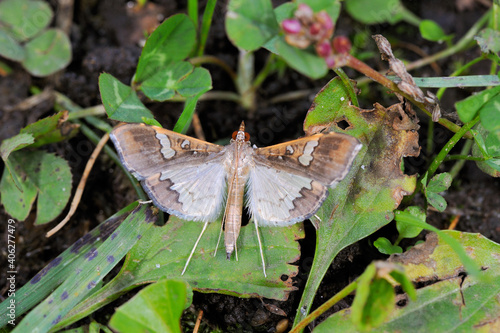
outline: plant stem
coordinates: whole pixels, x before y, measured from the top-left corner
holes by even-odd
[[[346,55],[346,65],[362,73],[368,77],[384,86],[392,91],[397,92],[402,95],[414,104],[430,117],[432,117],[431,113],[428,111],[423,103],[416,101],[410,96],[399,89],[396,83],[395,83],[385,76],[375,70],[363,62],[356,58],[350,55]],[[451,131],[457,133],[461,127],[444,118],[440,118],[438,123],[445,127]],[[472,138],[468,133],[466,138]]]
[[[199,65],[204,63],[208,63],[217,65],[223,69],[231,78],[235,84],[236,86],[237,75],[230,66],[218,58],[214,56],[206,55],[202,55],[204,56],[194,57],[189,59],[189,62],[194,65]]]
[[[489,10],[478,20],[460,40],[449,48],[430,56],[411,63],[406,66],[407,70],[410,70],[424,66],[443,58],[445,58],[461,51],[467,47],[470,42],[472,42],[475,36],[479,31],[487,22],[491,14],[491,10]]]
[[[196,52],[197,56],[202,56],[204,52],[205,47],[209,31],[211,26],[213,15],[217,1],[218,0],[208,0],[206,4],[205,10],[203,16],[201,26],[200,35],[197,53]]]
[[[274,65],[276,56],[273,52],[268,57],[266,61],[266,63],[264,67],[257,75],[254,80],[252,86],[254,90],[257,90],[265,80],[271,73],[273,70]]]
[[[428,170],[428,179],[431,179],[433,174],[434,174],[439,166],[443,162],[445,158],[451,150],[456,144],[479,120],[479,115],[469,122],[463,125],[461,129],[457,132],[454,135],[442,149],[432,162]]]
[[[452,177],[452,179],[455,179],[467,160],[476,160],[476,157],[471,156],[467,156],[467,155],[470,151],[473,143],[473,140],[466,140],[463,147],[462,148],[460,155],[448,155],[444,160],[444,162],[451,160],[458,160],[453,166],[450,170],[449,173]]]
[[[188,0],[188,15],[193,22],[195,26],[195,29],[198,30],[198,0]]]
[[[357,282],[355,281],[348,285],[335,295],[311,313],[295,326],[289,333],[297,333],[301,331],[310,323],[316,319],[322,314],[334,305],[357,289]]]
[[[466,64],[462,66],[450,75],[450,77],[454,77],[459,75],[472,66],[480,61],[486,59],[482,56],[477,58],[476,58]],[[436,96],[440,101],[447,87],[442,87],[437,91]]]

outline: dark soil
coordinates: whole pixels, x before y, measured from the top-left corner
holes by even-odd
[[[89,107],[100,103],[97,80],[100,72],[110,73],[125,83],[130,83],[141,49],[138,44],[141,19],[131,19],[126,13],[126,1],[76,1],[70,36],[73,48],[73,61],[64,71],[49,78],[39,79],[30,77],[16,63],[9,63],[14,69],[12,75],[0,78],[0,115],[1,123],[0,140],[13,136],[24,126],[40,118],[53,114],[52,101],[48,101],[28,110],[11,112],[6,110],[29,97],[29,86],[50,87],[62,93],[82,107]],[[264,146],[303,136],[302,124],[313,97],[334,74],[322,80],[313,81],[287,68],[283,74],[270,76],[256,94],[258,106],[254,118],[249,118],[248,111],[232,102],[216,100],[199,102],[197,110],[207,141],[225,140],[244,119],[254,144]],[[50,261],[102,221],[136,198],[122,171],[102,153],[90,176],[79,208],[69,224],[53,238],[47,239],[44,235],[52,226],[34,226],[35,210],[25,222],[17,223],[18,286],[22,286]],[[188,321],[193,320],[200,309],[204,311],[205,326],[220,327],[223,331],[274,332],[278,322],[284,318],[269,311],[262,303],[273,304],[284,311],[291,323],[310,269],[315,245],[315,231],[310,223],[306,222],[306,238],[300,242],[303,253],[298,264],[300,271],[294,284],[300,289],[292,294],[287,302],[279,302],[270,300],[242,299],[216,294],[195,294]],[[471,162],[467,162],[445,197],[449,206],[443,214],[430,210],[428,221],[440,228],[447,228],[452,217],[459,215],[460,219],[456,229],[469,232],[478,232],[496,242],[500,242],[500,181],[484,174]],[[318,306],[356,278],[372,260],[385,258],[370,244],[381,235],[395,241],[397,234],[394,225],[390,224],[373,235],[343,250],[332,264],[317,295],[314,306]],[[407,24],[367,26],[361,26],[344,13],[337,24],[336,33],[351,36],[364,30],[368,36],[379,33],[389,38],[398,57],[412,61],[422,57],[410,51],[409,44],[428,54],[434,54],[445,46],[422,40],[417,30]],[[454,34],[457,41],[487,9],[478,2],[465,11],[458,11],[455,1],[405,1],[405,5],[419,17],[437,21],[448,34]],[[45,147],[70,161],[75,188],[94,146],[80,133],[70,141]],[[224,29],[225,4],[222,0],[218,5],[206,52],[221,58],[236,69],[238,51],[227,39]],[[452,135],[448,130],[436,126],[434,148],[431,154],[425,152],[427,118],[420,114],[422,154],[420,158],[405,159],[407,172],[418,173],[425,171],[431,160]],[[412,72],[414,76],[445,76],[453,72],[453,61],[466,62],[479,55],[478,47],[438,63]],[[172,128],[182,109],[182,105],[173,103],[148,103],[156,118],[165,128]],[[360,99],[363,107],[370,108],[375,101],[387,106],[396,102],[394,96],[383,95],[375,83],[364,89]],[[472,89],[449,89],[441,103],[445,117],[453,117],[454,103],[471,94]],[[206,65],[212,76],[214,90],[235,91],[230,78],[216,66]],[[155,1],[164,17],[186,11],[186,1]],[[375,56],[364,60],[377,69],[387,68],[387,64],[381,61],[373,41],[369,39],[357,46]],[[277,104],[268,103],[270,98],[296,90],[310,90],[308,97]],[[120,300],[94,314],[102,323],[106,323],[109,314],[124,300]],[[474,65],[468,74],[488,74],[489,65],[485,62]],[[267,51],[256,52],[256,70],[260,70],[266,61]],[[352,300],[348,298],[333,308],[328,314],[348,306]],[[0,248],[1,262],[6,262],[6,245]],[[9,217],[2,208],[0,212],[1,220],[6,222]],[[346,69],[351,79],[359,78],[359,74]],[[0,293],[4,298],[7,289],[2,282]],[[0,281],[6,281],[5,271],[0,271]],[[453,164],[446,163],[441,171],[447,171]],[[1,236],[4,241],[6,237],[3,227]]]

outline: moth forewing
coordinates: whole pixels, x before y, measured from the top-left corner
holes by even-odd
[[[256,160],[262,164],[293,174],[316,180],[325,185],[332,186],[345,177],[350,168],[355,157],[362,146],[358,139],[348,135],[339,133],[329,133],[325,134],[318,134],[302,138],[277,145],[255,149]]]

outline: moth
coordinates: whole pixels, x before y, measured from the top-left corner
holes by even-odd
[[[243,206],[248,208],[256,228],[260,246],[259,226],[287,226],[310,218],[320,207],[328,195],[328,188],[332,188],[345,177],[362,145],[356,138],[345,134],[333,133],[318,134],[263,148],[252,147],[243,121],[238,131],[234,132],[230,144],[226,146],[220,146],[158,127],[141,124],[124,124],[114,129],[110,135],[123,164],[140,182],[150,198],[158,208],[181,219],[204,222],[204,227],[184,267],[183,274],[208,223],[216,220],[222,215],[226,255],[229,260],[235,249],[237,258],[237,241],[241,226]],[[265,264],[261,247],[261,257],[265,276]]]

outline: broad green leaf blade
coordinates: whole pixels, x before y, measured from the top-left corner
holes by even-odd
[[[435,22],[431,20],[423,20],[420,22],[419,29],[422,36],[422,37],[430,41],[434,41],[437,42],[442,41],[448,38],[449,38],[444,32],[440,26]]]
[[[480,47],[482,52],[486,53],[490,52],[494,53],[498,53],[500,50],[500,32],[491,28],[486,28],[481,30],[478,35],[474,38],[477,42]]]
[[[266,42],[279,33],[279,27],[270,0],[255,0],[251,1],[245,0],[231,0],[228,5],[228,9],[225,22],[227,35],[233,44],[238,47],[248,51],[253,51],[263,46]]]
[[[490,318],[497,318],[500,311],[500,306],[498,299],[500,292],[500,246],[478,234],[471,234],[454,231],[442,231],[457,241],[468,250],[478,264],[485,269],[476,277],[469,275],[459,276],[465,270],[456,254],[443,239],[432,233],[424,243],[416,246],[405,254],[392,258],[397,262],[403,265],[406,273],[413,281],[432,282],[417,290],[417,296],[416,301],[410,301],[403,307],[394,309],[387,322],[371,332],[392,332],[396,331],[407,332],[493,332],[497,330],[496,321]],[[330,332],[333,328],[340,332],[351,332],[355,330],[350,318],[350,310],[346,309],[335,314],[315,328],[315,333]]]
[[[445,172],[436,175],[431,179],[427,185],[427,190],[433,192],[437,192],[437,193],[445,191],[450,187],[452,181],[452,177],[449,173]]]
[[[184,79],[193,72],[194,68],[189,62],[180,61],[171,64],[163,70],[159,71],[144,81],[140,86],[140,88],[150,99],[158,101],[166,101],[174,96],[180,81]]]
[[[11,154],[10,161],[19,178],[24,179],[22,183],[23,189],[23,193],[11,183],[10,177],[3,177],[1,186],[2,196],[2,201],[7,212],[12,216],[23,221],[28,215],[35,198],[38,193],[37,216],[35,224],[43,224],[51,221],[61,213],[69,199],[72,185],[71,180],[71,173],[67,162],[63,159],[54,155],[41,151],[22,151]]]
[[[4,169],[0,185],[1,202],[4,207],[7,214],[19,221],[24,221],[28,216],[30,212],[37,195],[37,189],[35,185],[21,166],[16,156],[18,153],[11,154],[11,158],[5,161],[6,167]]]
[[[345,247],[371,234],[392,220],[394,209],[398,206],[404,195],[411,194],[415,189],[416,177],[404,175],[401,171],[400,164],[403,156],[415,156],[419,153],[417,126],[401,109],[401,105],[397,104],[385,109],[377,104],[373,110],[361,110],[355,107],[331,109],[333,122],[332,129],[355,136],[362,142],[363,146],[346,178],[335,188],[312,220],[317,228],[317,239],[315,257],[300,305],[295,324],[302,320],[310,308],[317,289],[326,271],[337,254]],[[309,135],[311,128],[319,129],[321,124],[316,125],[307,120],[318,109],[317,96],[307,116],[305,124],[310,124],[306,131]],[[328,84],[319,94],[326,103],[331,92]],[[337,124],[345,121],[349,125],[346,130],[338,129]],[[403,114],[403,121],[398,117]]]
[[[331,18],[334,23],[336,22],[340,13],[341,5],[339,0],[300,0],[296,1],[297,4],[304,3],[310,6],[312,10],[316,13],[323,10],[326,11]]]
[[[129,301],[117,309],[110,321],[110,325],[113,329],[123,333],[145,332],[181,332],[180,323],[180,319],[184,309],[191,303],[192,296],[192,292],[188,285],[184,281],[172,280],[164,280],[146,287]],[[188,296],[188,290],[191,292]]]
[[[396,220],[396,227],[399,233],[401,238],[412,238],[416,237],[420,234],[423,229],[419,227],[412,226],[405,223],[401,223]],[[410,206],[404,210],[408,212],[419,219],[424,223],[426,219],[426,213],[421,207],[415,206]]]
[[[309,134],[319,132],[327,127],[339,117],[339,114],[333,110],[342,110],[346,108],[351,104],[348,91],[340,77],[335,77],[317,94],[304,122],[304,131]]]
[[[46,331],[59,323],[66,314],[82,300],[95,292],[94,288],[99,287],[103,279],[130,249],[153,224],[156,217],[147,206],[143,205],[136,208],[110,236],[98,248],[94,247],[84,254],[79,266],[72,269],[59,286],[18,324],[13,332],[30,332],[34,330]]]
[[[139,99],[135,91],[130,87],[122,83],[111,75],[106,73],[104,73],[99,76],[99,85],[102,101],[109,118],[125,122],[142,122],[142,117],[149,118],[154,118],[152,114],[142,103]]]
[[[4,30],[0,29],[0,54],[1,56],[11,60],[18,61],[18,62],[24,60],[25,56],[25,51],[19,43]]]
[[[196,42],[196,31],[193,23],[185,14],[177,14],[167,19],[159,26],[154,31],[147,40],[139,60],[134,80],[134,82],[140,84],[152,76],[159,72],[172,63],[185,59],[190,53]]]
[[[346,10],[353,18],[362,23],[369,24],[383,23],[387,22],[393,24],[398,22],[403,19],[403,7],[399,0],[345,0],[345,6]]]
[[[433,206],[434,208],[440,212],[442,212],[446,209],[447,205],[447,203],[443,196],[439,195],[439,194],[434,192],[426,191],[425,194],[429,204]]]
[[[4,163],[8,159],[10,154],[15,151],[23,148],[30,145],[34,142],[34,138],[32,134],[28,133],[20,133],[10,138],[3,140],[0,146],[0,155]]]
[[[402,253],[403,251],[401,247],[396,245],[393,245],[387,238],[383,237],[379,237],[373,244],[379,251],[380,252],[388,255],[398,253]]]
[[[44,1],[14,0],[4,0],[0,2],[0,26],[7,26],[10,34],[19,41],[25,41],[37,35],[49,25],[53,17],[53,13],[48,3]]]
[[[189,97],[202,94],[213,88],[212,87],[212,82],[211,77],[209,71],[203,68],[198,67],[194,69],[193,73],[192,73],[184,79],[179,82],[176,89],[180,95],[185,97]]]
[[[500,132],[500,96],[498,93],[482,107],[480,111],[480,118],[482,126],[487,130],[491,132]]]
[[[79,125],[66,122],[68,115],[68,111],[62,111],[54,115],[44,118],[28,125],[20,131],[21,134],[25,133],[33,135],[35,138],[35,142],[29,146],[31,147],[37,147],[51,143],[58,142],[69,139],[78,133]]]
[[[86,260],[85,255],[94,248],[98,248],[115,230],[127,216],[137,205],[137,203],[133,203],[109,218],[99,226],[81,238],[65,251],[53,260],[26,284],[16,291],[16,313],[17,317],[24,313],[46,297],[72,274],[83,265]],[[1,303],[0,312],[0,327],[4,326],[7,322],[7,316],[8,310],[6,306],[10,301],[10,297]],[[117,258],[116,262],[120,261]]]
[[[28,42],[25,46],[26,56],[22,63],[28,72],[34,76],[42,77],[50,75],[66,67],[70,62],[72,57],[71,50],[71,44],[68,38],[61,29],[49,29]]]
[[[497,86],[490,89],[487,89],[477,94],[455,103],[455,107],[462,123],[466,123],[474,119],[482,107],[489,101],[495,98],[500,98],[500,86]]]
[[[242,228],[238,241],[238,253],[239,261],[227,260],[225,252],[220,246],[217,255],[213,256],[221,228],[220,221],[209,224],[184,275],[181,274],[194,244],[203,227],[203,223],[186,221],[170,216],[169,221],[162,227],[153,227],[131,250],[120,273],[104,287],[83,302],[68,315],[68,319],[60,324],[67,325],[83,318],[97,309],[109,303],[127,291],[141,285],[157,281],[161,279],[185,279],[196,291],[207,292],[215,292],[242,297],[262,297],[283,300],[287,299],[289,292],[296,290],[292,279],[298,272],[298,267],[288,264],[297,261],[301,253],[296,239],[305,237],[301,223],[281,228],[275,227],[259,228],[266,265],[267,278],[264,277],[255,228],[252,223]]]
[[[480,123],[475,126],[476,129],[474,137],[477,145],[473,145],[472,152],[474,157],[487,158],[491,158],[485,161],[476,161],[477,166],[484,172],[494,177],[500,177],[500,131],[492,132],[491,133],[484,128],[481,123]],[[483,151],[487,151],[486,152],[488,156],[483,156]],[[482,150],[478,149],[478,145],[482,146]]]

